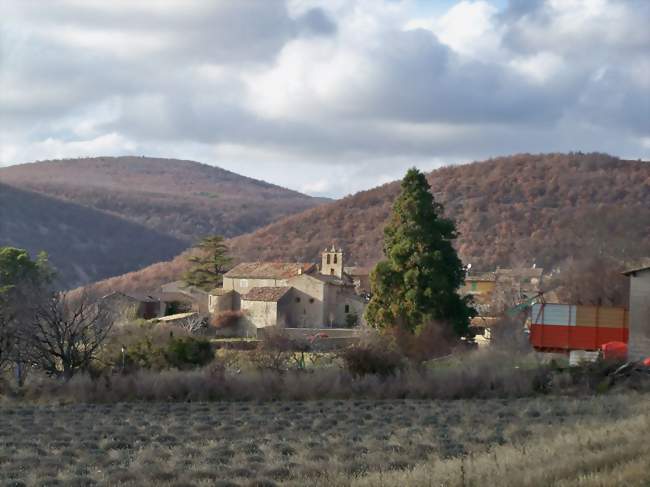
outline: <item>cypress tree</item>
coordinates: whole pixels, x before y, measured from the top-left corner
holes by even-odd
[[[451,242],[458,236],[454,221],[443,217],[443,206],[435,201],[424,174],[414,168],[408,171],[401,184],[401,192],[394,204],[390,220],[384,231],[384,260],[379,262],[371,274],[372,297],[366,312],[366,320],[377,329],[398,326],[413,333],[433,320],[448,324],[458,337],[467,334],[470,318],[476,315],[470,304],[470,298],[459,296],[458,290],[464,282],[465,270]]]

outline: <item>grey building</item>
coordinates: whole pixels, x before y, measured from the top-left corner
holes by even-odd
[[[361,323],[367,300],[359,295],[353,278],[344,271],[344,255],[341,249],[332,248],[324,250],[320,267],[312,263],[281,263],[269,262],[241,263],[223,276],[223,287],[210,291],[209,302],[210,313],[216,314],[232,311],[240,311],[242,315],[243,328],[249,331],[274,326],[289,328],[342,328]]]
[[[625,271],[624,275],[628,276],[630,280],[629,315],[629,359],[634,360],[643,359],[650,356],[650,264]]]

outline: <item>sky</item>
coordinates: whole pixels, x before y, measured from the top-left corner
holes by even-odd
[[[0,166],[46,159],[94,156],[142,155],[196,160],[314,195],[338,197],[397,179],[412,165],[424,169],[522,152],[597,151],[632,159],[650,159],[650,1],[646,0],[252,0],[230,1],[180,0],[0,0]]]

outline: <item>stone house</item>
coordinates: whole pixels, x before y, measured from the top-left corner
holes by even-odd
[[[162,304],[162,315],[167,315],[190,312],[196,312],[202,315],[209,314],[208,306],[209,298],[208,294],[205,290],[192,286],[188,286],[184,281],[180,280],[164,284],[160,287],[159,297]]]
[[[100,307],[104,309],[117,322],[128,321],[136,319],[153,319],[164,315],[164,306],[159,297],[155,295],[131,293],[113,292],[100,298]]]
[[[352,277],[344,272],[344,255],[342,250],[333,248],[323,251],[320,267],[312,263],[283,263],[267,262],[241,263],[225,274],[223,278],[223,286],[214,290],[209,293],[209,312],[216,314],[231,311],[239,311],[243,314],[240,319],[242,327],[247,332],[272,326],[291,328],[343,328],[355,323],[361,323],[367,300],[358,294]]]
[[[629,359],[634,360],[644,359],[650,356],[650,265],[647,265],[625,271],[624,275],[628,276],[630,280],[629,313]]]

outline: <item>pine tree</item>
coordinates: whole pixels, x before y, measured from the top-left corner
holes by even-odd
[[[205,237],[194,247],[199,250],[199,254],[191,257],[187,260],[192,264],[189,270],[184,274],[183,279],[188,286],[194,286],[202,289],[208,291],[222,284],[223,276],[232,261],[228,254],[228,247],[224,242],[224,238],[217,235]]]
[[[384,254],[386,259],[378,263],[371,275],[372,298],[366,312],[366,320],[375,327],[382,328],[397,326],[412,332],[432,321],[448,323],[458,337],[467,334],[470,318],[476,315],[468,298],[461,297],[457,292],[464,280],[464,267],[451,243],[457,236],[454,222],[443,217],[443,206],[435,201],[425,176],[416,169],[410,169],[401,183],[402,191],[394,204],[390,221],[384,231]]]

